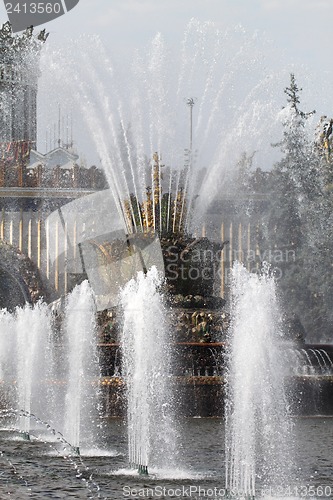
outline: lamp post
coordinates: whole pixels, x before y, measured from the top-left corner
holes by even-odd
[[[186,104],[189,106],[190,110],[190,144],[189,151],[192,152],[193,133],[193,107],[195,103],[195,98],[194,98],[191,97],[186,100]]]

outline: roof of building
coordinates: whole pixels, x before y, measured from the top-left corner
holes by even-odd
[[[31,149],[30,156],[30,160],[28,168],[35,168],[41,164],[45,167],[51,169],[57,166],[67,169],[72,168],[79,158],[79,156],[67,149],[59,147],[45,154],[39,152]]]

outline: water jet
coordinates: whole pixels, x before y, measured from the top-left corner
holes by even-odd
[[[247,497],[254,498],[258,493],[257,481],[261,481],[261,488],[274,488],[283,481],[288,485],[292,472],[292,425],[289,413],[289,406],[284,387],[284,379],[287,374],[283,349],[283,333],[280,326],[280,315],[274,280],[269,274],[269,267],[264,268],[261,276],[252,275],[240,264],[235,263],[233,278],[233,316],[228,349],[226,429],[226,490],[242,492]]]

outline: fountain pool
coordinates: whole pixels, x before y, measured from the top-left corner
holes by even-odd
[[[164,498],[168,500],[172,498],[206,498],[222,499],[225,485],[224,473],[221,469],[224,453],[223,443],[224,427],[221,419],[187,419],[181,422],[182,431],[181,438],[186,451],[187,461],[186,469],[179,469],[171,474],[169,470],[164,474],[162,470],[147,477],[143,477],[127,469],[127,429],[122,419],[112,419],[107,422],[107,446],[110,453],[94,456],[82,455],[82,460],[88,467],[100,489],[91,495],[80,478],[76,478],[76,472],[72,465],[56,454],[49,446],[35,441],[23,442],[4,430],[0,432],[1,462],[0,498],[12,497],[16,499],[37,498],[79,499],[96,498],[111,500],[120,500],[124,498],[144,498],[143,491],[149,499]],[[298,469],[298,477],[293,484],[278,484],[272,495],[267,492],[261,496],[260,483],[258,485],[259,498],[294,498],[331,499],[333,495],[331,460],[333,453],[333,418],[318,417],[314,418],[294,418],[294,425],[297,444],[295,451],[295,456]],[[147,488],[154,489],[154,496],[147,494]],[[164,487],[168,495],[161,496]],[[213,495],[215,487],[220,495]],[[8,461],[15,465],[14,470]],[[202,493],[199,497],[199,487]],[[203,490],[207,493],[204,497]],[[179,495],[180,490],[184,495]]]

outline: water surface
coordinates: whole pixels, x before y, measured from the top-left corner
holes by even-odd
[[[77,457],[63,459],[63,446],[60,442],[43,433],[44,444],[32,438],[31,442],[22,440],[18,435],[5,429],[0,432],[1,465],[0,474],[0,499],[12,498],[16,500],[52,498],[57,499],[74,498],[78,499],[95,498],[118,500],[126,498],[138,499],[143,498],[174,498],[224,498],[224,428],[222,419],[185,419],[181,424],[181,435],[182,448],[177,465],[170,463],[170,470],[152,470],[149,477],[142,477],[129,470],[127,464],[127,448],[126,425],[121,419],[108,420],[106,428],[106,442],[101,450],[81,450],[83,465]],[[297,477],[293,483],[281,485],[274,491],[270,492],[275,498],[316,498],[329,499],[333,498],[333,471],[332,467],[333,447],[333,418],[324,417],[294,419],[295,448],[294,452]],[[267,497],[267,491],[262,491],[259,484],[257,491],[257,498]],[[33,430],[37,434],[41,431]]]

